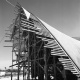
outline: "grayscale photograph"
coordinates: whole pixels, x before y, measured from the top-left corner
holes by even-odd
[[[80,80],[80,0],[0,0],[0,80]]]

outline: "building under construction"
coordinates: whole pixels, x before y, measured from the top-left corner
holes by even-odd
[[[80,41],[74,39],[62,33],[49,25],[40,19],[30,12],[26,10],[18,4],[16,7],[17,13],[17,15],[14,21],[10,27],[11,35],[11,41],[13,45],[12,48],[12,65],[10,66],[13,70],[15,66],[17,69],[17,80],[20,80],[20,75],[23,75],[23,80],[78,80],[80,76]],[[11,80],[13,80],[13,72],[11,72]],[[15,54],[16,58],[15,60],[13,56],[13,55]]]

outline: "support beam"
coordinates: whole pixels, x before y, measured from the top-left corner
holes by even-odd
[[[47,57],[46,48],[44,46],[44,59],[45,63],[44,67],[45,79],[46,80],[48,80],[48,74],[47,63]],[[45,46],[45,41],[44,44]]]

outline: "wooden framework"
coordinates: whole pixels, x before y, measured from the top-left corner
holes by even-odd
[[[51,38],[49,33],[44,31],[47,29],[43,28],[43,31],[42,31],[36,27],[39,26],[41,26],[42,29],[42,26],[37,20],[32,17],[34,16],[30,17],[27,21],[27,17],[26,17],[22,8],[19,4],[15,7],[17,7],[18,11],[17,17],[16,17],[15,21],[11,27],[11,40],[13,44],[12,51],[12,65],[10,67],[14,68],[14,66],[16,66],[18,70],[17,73],[17,79],[20,80],[20,75],[23,75],[23,80],[69,80],[73,79],[69,77],[75,76],[73,80],[77,80],[77,78],[74,74],[70,73],[70,70],[65,70],[65,68],[61,62],[60,60],[63,58],[65,59],[69,59],[66,54],[64,54],[63,50],[58,43],[55,38]],[[13,74],[11,71],[11,80],[13,80]],[[13,55],[14,53],[16,57],[16,60],[14,60]],[[38,24],[40,24],[36,26],[36,23]],[[54,43],[53,45],[51,44]],[[13,63],[16,62],[15,64]],[[23,69],[23,73],[22,71]],[[51,55],[52,54],[54,55]]]

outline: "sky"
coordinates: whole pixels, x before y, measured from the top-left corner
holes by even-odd
[[[50,25],[69,36],[74,37],[80,37],[80,0],[7,0],[9,1],[15,6],[17,3],[18,2],[20,3],[22,7],[23,7],[27,10],[28,10],[41,19]],[[11,58],[12,52],[11,54],[12,48],[6,48],[3,46],[10,45],[12,44],[10,43],[6,43],[5,40],[10,39],[5,37],[3,38],[5,39],[2,39],[6,32],[5,30],[9,28],[7,27],[11,26],[9,25],[12,24],[13,18],[14,20],[16,16],[15,12],[15,8],[8,3],[7,4],[6,0],[0,0],[0,68],[2,68],[7,67],[7,69],[10,64],[11,66],[11,62],[12,56]]]

